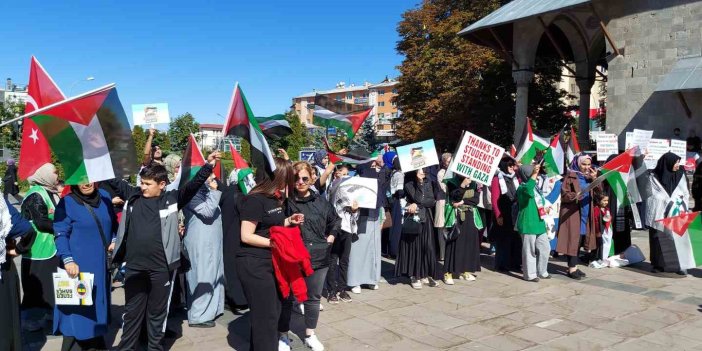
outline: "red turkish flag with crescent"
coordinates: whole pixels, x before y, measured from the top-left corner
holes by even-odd
[[[37,126],[30,118],[24,118],[23,124],[22,138],[18,166],[18,177],[21,179],[26,179],[45,163],[51,163],[51,157],[50,148],[46,139]],[[65,97],[53,80],[34,56],[32,56],[30,66],[30,74],[28,90],[28,95],[25,108],[25,113],[29,113],[36,110],[66,99]]]

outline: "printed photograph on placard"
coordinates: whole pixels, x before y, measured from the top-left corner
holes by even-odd
[[[438,157],[433,139],[423,141],[403,146],[397,148],[397,152],[401,167],[402,172],[408,172],[439,164]]]
[[[144,125],[168,123],[170,122],[168,103],[152,103],[150,104],[138,104],[132,105],[133,125]]]

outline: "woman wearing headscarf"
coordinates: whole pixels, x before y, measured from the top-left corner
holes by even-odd
[[[4,199],[8,199],[8,195],[12,195],[16,200],[19,193],[17,170],[14,159],[8,159],[6,162],[7,167],[3,179],[3,195]]]
[[[222,184],[221,189],[222,195],[219,204],[222,214],[223,239],[222,243],[224,255],[223,256],[223,264],[225,280],[225,301],[232,312],[237,313],[246,308],[247,302],[243,292],[242,286],[236,271],[236,257],[237,251],[240,245],[240,224],[239,205],[245,194],[242,191],[239,186],[238,169],[233,169],[229,176],[227,185]]]
[[[186,229],[183,242],[192,267],[186,272],[187,287],[188,319],[189,326],[210,328],[215,326],[214,319],[223,313],[224,305],[224,274],[223,270],[222,227],[221,211],[219,207],[220,198],[222,193],[218,190],[218,183],[213,173],[184,209]]]
[[[491,185],[492,208],[495,220],[492,230],[492,234],[495,244],[495,269],[498,271],[519,271],[521,264],[521,255],[522,241],[518,233],[515,229],[516,214],[518,213],[517,202],[517,192],[520,182],[516,172],[518,168],[516,161],[509,157],[503,157],[498,166],[498,174],[493,179]]]
[[[2,199],[0,203],[0,312],[0,350],[17,351],[22,350],[22,345],[20,325],[20,305],[19,278],[13,260],[18,254],[14,248],[15,238],[32,234],[34,230],[29,222],[6,200]]]
[[[438,245],[438,257],[439,261],[444,261],[445,257],[446,240],[445,239],[446,230],[445,225],[445,210],[447,191],[447,186],[443,181],[447,170],[451,162],[452,157],[452,153],[445,153],[441,155],[441,167],[437,174],[437,184],[439,189],[436,189],[438,194],[434,215],[434,227],[436,228]]]
[[[687,181],[680,163],[680,157],[668,151],[660,158],[650,177],[651,196],[647,198],[646,224],[649,228],[650,257],[653,273],[664,272],[675,272],[684,275],[686,271],[685,263],[679,261],[674,234],[669,230],[664,228],[658,220],[679,215],[688,210],[689,193]]]
[[[399,159],[396,152],[388,152],[383,155],[384,165],[391,170],[389,197],[391,202],[391,206],[392,226],[389,235],[388,253],[391,258],[396,258],[398,254],[400,240],[401,236],[403,211],[402,211],[405,194],[404,191],[404,175],[401,170]]]
[[[94,273],[93,290],[93,306],[83,306],[56,305],[54,310],[53,331],[64,336],[62,351],[106,349],[104,336],[107,332],[110,321],[111,292],[110,276],[108,272],[108,252],[113,251],[117,224],[110,195],[106,191],[98,189],[97,183],[89,183],[72,187],[71,193],[63,198],[57,205],[54,221],[55,240],[61,264],[70,277],[77,277],[79,273]]]
[[[320,176],[324,173],[327,166],[329,162],[329,158],[327,152],[324,150],[318,150],[314,153],[313,158],[313,165],[316,169],[317,171]]]
[[[581,238],[585,238],[583,247],[587,251],[595,250],[597,233],[595,231],[594,218],[592,209],[594,205],[594,191],[601,191],[601,184],[588,193],[581,193],[596,177],[596,172],[592,166],[592,158],[587,155],[580,155],[574,157],[571,167],[562,183],[561,200],[561,207],[559,217],[558,237],[556,251],[566,256],[568,267],[568,276],[574,279],[579,280],[586,276],[583,272],[576,268],[577,264]]]
[[[453,285],[453,275],[458,274],[459,279],[470,281],[476,281],[474,273],[481,270],[480,261],[480,246],[481,239],[479,230],[483,228],[481,218],[477,210],[477,206],[480,198],[477,185],[468,178],[457,176],[448,182],[449,201],[456,212],[456,224],[460,232],[455,240],[448,242],[446,246],[446,252],[444,282],[449,285]]]
[[[412,172],[411,180],[405,184],[404,191],[407,204],[405,208],[407,215],[406,221],[413,220],[420,223],[421,227],[417,235],[409,235],[403,233],[400,241],[396,265],[395,276],[408,276],[411,281],[411,286],[415,289],[421,289],[423,283],[433,287],[438,285],[434,278],[437,274],[437,264],[433,233],[433,219],[430,211],[435,205],[435,199],[433,185],[423,169]]]
[[[53,223],[55,208],[59,201],[58,179],[57,170],[53,164],[46,163],[28,178],[30,188],[21,206],[21,212],[24,217],[32,222],[35,229],[35,235],[25,236],[17,245],[18,252],[23,255],[21,269],[23,296],[22,305],[24,325],[29,330],[36,330],[42,328],[44,321],[50,321],[53,316],[54,303],[53,280],[52,276],[59,264],[59,260],[56,254]]]

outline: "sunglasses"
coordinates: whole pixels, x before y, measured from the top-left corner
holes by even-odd
[[[303,177],[295,176],[295,182],[299,182],[301,179],[303,183],[308,183],[310,179],[309,177]]]

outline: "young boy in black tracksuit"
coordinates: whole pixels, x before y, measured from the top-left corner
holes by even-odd
[[[113,180],[109,182],[123,199],[127,199],[119,226],[113,262],[119,263],[126,262],[126,270],[124,286],[126,299],[122,336],[118,350],[135,350],[145,314],[147,320],[148,350],[162,350],[160,343],[165,331],[170,298],[176,271],[180,264],[180,243],[178,213],[193,198],[212,172],[214,164],[220,157],[219,151],[208,155],[208,163],[201,168],[194,178],[181,189],[165,191],[168,178],[165,166],[153,163],[140,171],[141,187],[134,187],[123,181]]]

